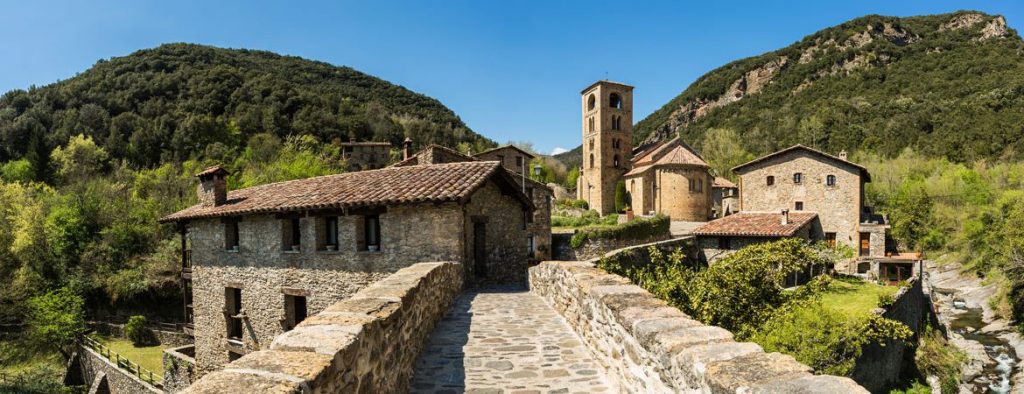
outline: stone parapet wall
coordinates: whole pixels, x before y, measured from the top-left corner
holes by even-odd
[[[776,353],[765,353],[760,346],[752,343],[734,342],[732,333],[721,328],[702,324],[622,277],[604,272],[589,262],[557,262],[549,261],[530,268],[530,291],[540,296],[563,316],[611,375],[617,379],[625,392],[646,393],[690,392],[697,393],[764,393],[787,392],[814,393],[868,393],[849,378],[812,374],[812,369],[789,356]]]
[[[599,258],[609,252],[638,245],[658,242],[671,239],[671,234],[667,232],[666,233],[653,236],[641,240],[629,239],[624,240],[620,239],[590,239],[586,241],[579,248],[572,248],[571,243],[572,234],[552,234],[553,259],[563,261],[584,261]]]
[[[893,340],[887,340],[884,344],[872,343],[865,346],[862,350],[862,355],[857,359],[855,367],[851,375],[853,379],[873,392],[887,391],[886,389],[899,382],[904,362],[904,357],[914,357],[905,353],[915,351],[903,341]],[[883,317],[901,322],[913,331],[915,335],[920,334],[923,324],[928,320],[931,309],[929,304],[930,300],[925,296],[922,287],[922,280],[916,277],[910,281],[910,286],[901,288],[894,296],[894,303],[886,308],[879,308],[874,311]]]
[[[464,278],[462,265],[450,262],[420,263],[403,269],[361,290],[350,298],[336,303],[275,339],[269,349],[251,353],[225,366],[224,370],[206,375],[184,392],[191,393],[255,392],[268,393],[407,392],[414,364],[434,327],[461,291]]]
[[[75,364],[80,368],[81,376],[87,387],[104,387],[98,379],[106,379],[106,386],[111,394],[164,393],[161,389],[148,384],[125,370],[119,368],[112,362],[95,351],[85,346],[78,346],[78,360]]]
[[[195,374],[195,368],[196,362],[194,357],[195,351],[194,345],[183,346],[164,350],[163,359],[164,372],[163,381],[163,388],[165,393],[176,393],[182,391],[192,384]]]

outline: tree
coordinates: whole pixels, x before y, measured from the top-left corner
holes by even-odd
[[[572,167],[569,171],[566,177],[565,185],[568,189],[572,190],[576,188],[579,176],[580,176],[580,172],[578,167]]]
[[[56,168],[56,174],[64,183],[70,183],[87,178],[100,172],[105,165],[108,158],[106,151],[95,144],[92,137],[80,134],[71,139],[64,148],[58,147],[54,149],[50,156],[53,164]]]
[[[68,287],[62,287],[56,290],[31,298],[28,302],[29,311],[28,322],[31,337],[38,343],[55,348],[67,359],[70,359],[75,342],[85,333],[86,329],[84,317],[84,299]]]
[[[715,175],[731,179],[736,179],[731,171],[732,168],[739,165],[754,159],[754,155],[749,152],[742,147],[739,142],[741,138],[733,129],[716,128],[708,130],[702,145],[702,153],[703,157],[711,167]]]
[[[626,190],[625,182],[621,180],[616,183],[614,199],[615,199],[615,206],[616,212],[623,212],[627,206],[629,206],[630,202],[629,196]]]

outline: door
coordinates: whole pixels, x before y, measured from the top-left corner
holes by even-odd
[[[480,222],[475,222],[473,225],[473,252],[476,277],[478,280],[487,276],[487,257],[486,234],[486,223]]]
[[[859,255],[863,257],[870,255],[870,233],[865,233],[861,232],[860,235],[860,251]]]

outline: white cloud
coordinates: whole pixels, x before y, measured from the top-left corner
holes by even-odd
[[[570,150],[560,147],[556,147],[552,150],[551,155],[555,155],[567,152]]]

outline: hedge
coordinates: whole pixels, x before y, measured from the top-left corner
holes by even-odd
[[[670,230],[670,221],[668,217],[663,215],[657,215],[648,219],[639,219],[611,227],[593,227],[581,229],[572,236],[570,243],[571,247],[575,249],[580,247],[586,242],[590,240],[608,239],[621,240],[641,240],[648,239],[653,236],[668,234]]]

